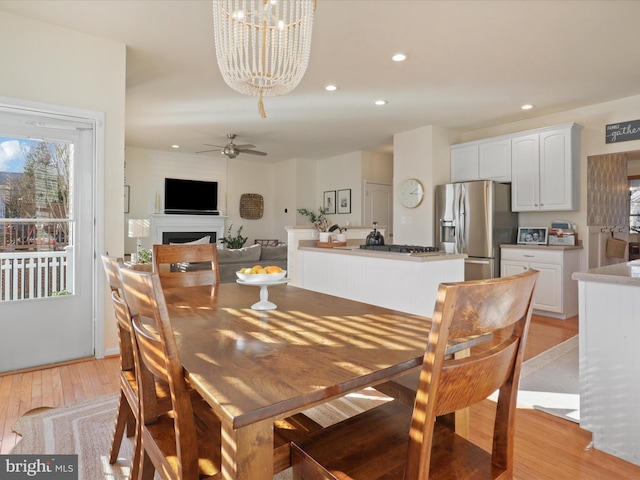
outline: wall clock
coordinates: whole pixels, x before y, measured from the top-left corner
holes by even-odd
[[[424,188],[420,181],[416,179],[407,179],[401,184],[399,192],[399,199],[402,205],[408,208],[414,208],[421,204],[424,197]]]

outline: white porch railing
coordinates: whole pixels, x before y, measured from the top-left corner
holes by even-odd
[[[5,301],[49,297],[62,292],[71,292],[73,288],[73,247],[68,246],[62,251],[28,251],[12,253],[0,253],[0,300]]]

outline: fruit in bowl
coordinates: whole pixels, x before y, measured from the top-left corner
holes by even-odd
[[[237,278],[244,282],[250,283],[275,281],[283,279],[286,275],[287,271],[277,266],[267,266],[255,265],[252,267],[243,268],[236,272]]]

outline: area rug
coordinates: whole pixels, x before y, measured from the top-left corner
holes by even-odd
[[[549,349],[523,363],[518,395],[518,408],[535,409],[579,424],[580,407],[579,388],[579,372],[578,337],[577,335]],[[497,400],[497,391],[489,398],[495,401]]]
[[[78,463],[79,479],[86,480],[124,480],[128,478],[129,464],[133,449],[131,439],[124,438],[117,463],[112,465],[108,462],[112,435],[117,407],[118,395],[114,394],[95,398],[66,407],[46,409],[38,409],[23,416],[14,424],[13,430],[23,437],[10,453],[15,454],[79,454]],[[308,416],[324,426],[330,425],[350,416],[390,400],[388,397],[373,389],[365,389],[305,411]],[[288,469],[274,476],[274,480],[289,480],[292,472]]]
[[[578,335],[542,353],[523,363],[518,398],[518,408],[533,408],[558,417],[574,422],[579,423],[580,415]]]

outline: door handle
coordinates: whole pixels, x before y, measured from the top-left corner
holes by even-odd
[[[488,260],[475,260],[465,259],[465,263],[472,264],[476,264],[487,265],[491,262]]]

